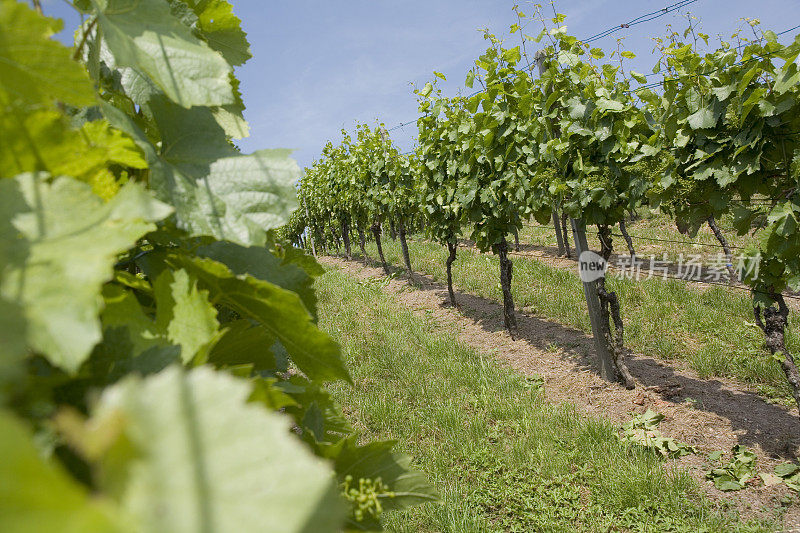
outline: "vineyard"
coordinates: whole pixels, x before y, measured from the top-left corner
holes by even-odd
[[[480,83],[483,89],[467,97],[444,98],[436,88],[436,79],[419,90],[419,149],[400,156],[382,127],[360,126],[355,140],[346,135],[339,146],[327,145],[322,158],[302,178],[300,196],[306,211],[301,210],[288,235],[297,243],[301,231],[324,246],[342,241],[347,258],[351,256],[350,231],[355,226],[362,250],[368,225],[387,274],[380,238],[382,223],[396,225],[406,268],[410,274],[406,229],[415,225],[428,237],[448,247],[448,289],[454,304],[450,269],[463,233],[483,252],[491,251],[498,256],[505,326],[512,334],[516,326],[511,282],[513,275],[509,238],[518,235],[526,221],[554,222],[560,249],[568,251],[567,216],[571,219],[579,247],[589,225],[596,227],[601,257],[608,262],[614,250],[612,228],[618,225],[633,257],[635,252],[625,224],[628,214],[646,204],[672,216],[678,228],[692,236],[707,224],[719,239],[732,283],[740,276],[752,292],[754,316],[773,358],[780,363],[800,407],[800,375],[785,340],[789,312],[784,291],[800,289],[797,229],[799,148],[796,100],[800,38],[788,45],[779,44],[777,33],[754,28],[755,39],[743,39],[738,47],[724,41],[719,49],[702,55],[696,48],[710,40],[690,27],[683,36],[695,39],[685,44],[675,32],[660,42],[662,58],[653,70],[664,81],[633,87],[648,78],[633,71],[624,72],[624,59],[633,53],[615,50],[618,63],[603,63],[604,51],[566,34],[563,15],[556,15],[533,41],[547,45],[531,59],[519,47],[507,48],[491,33],[485,36],[491,45],[467,75],[466,88]],[[598,300],[600,316],[595,333],[613,360],[613,373],[628,387],[635,386],[625,364],[624,329],[618,298],[601,275],[587,292],[587,301]],[[753,232],[738,274],[732,265],[731,249],[715,220],[727,218],[740,236]],[[533,78],[530,63],[538,64],[541,76]]]
[[[668,360],[685,360],[700,378],[726,377],[757,389],[766,400],[800,408],[800,375],[795,361],[800,275],[798,227],[800,154],[797,97],[800,36],[791,42],[793,28],[778,33],[761,29],[757,20],[715,47],[689,17],[687,30],[655,40],[660,60],[647,77],[625,67],[634,54],[620,48],[609,53],[567,33],[564,16],[525,15],[515,7],[517,47],[486,31],[487,48],[466,76],[464,96],[445,97],[437,85],[446,77],[435,71],[432,81],[414,90],[419,106],[417,147],[401,155],[385,125],[358,125],[354,136],[343,130],[339,144],[329,143],[300,181],[299,196],[302,207],[285,229],[287,239],[316,254],[338,254],[352,261],[355,240],[368,267],[373,256],[385,275],[394,278],[401,270],[413,288],[443,280],[447,304],[474,318],[475,305],[462,306],[459,298],[475,295],[501,303],[503,325],[511,341],[531,338],[519,330],[519,308],[591,333],[596,358],[591,364],[604,379],[635,390],[638,378],[629,369],[632,351]],[[599,275],[586,279],[584,270],[594,256],[601,266]],[[645,383],[640,375],[638,387],[668,389],[670,383]],[[581,277],[564,274],[579,265]],[[542,29],[536,37],[525,34],[538,25]],[[785,445],[794,451],[796,435]],[[647,228],[649,215],[658,229]]]
[[[248,37],[228,0],[74,0],[63,4],[76,21],[71,47],[54,38],[64,26],[40,1],[0,0],[0,512],[0,531],[334,532],[339,531],[776,531],[800,529],[800,317],[800,32],[764,30],[756,18],[728,38],[713,39],[688,15],[685,28],[654,39],[657,64],[645,75],[628,67],[634,56],[619,39],[613,51],[600,48],[603,38],[685,8],[698,0],[683,0],[581,40],[569,34],[566,16],[539,6],[513,8],[508,39],[484,30],[485,52],[475,58],[458,95],[446,96],[442,72],[412,90],[419,116],[399,126],[360,123],[326,144],[313,164],[301,170],[287,149],[263,149],[246,155],[237,144],[250,134],[238,69],[253,57]],[[415,147],[404,154],[391,134],[415,125]]]

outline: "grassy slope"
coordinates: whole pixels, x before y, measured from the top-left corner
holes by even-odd
[[[414,456],[417,467],[426,472],[440,491],[444,505],[431,504],[386,517],[389,530],[412,532],[434,531],[471,532],[502,531],[768,531],[766,526],[738,524],[734,518],[712,510],[685,473],[666,474],[660,459],[648,453],[626,449],[617,442],[612,426],[580,416],[569,406],[556,407],[543,402],[535,385],[488,357],[454,342],[454,331],[437,331],[433,324],[418,318],[381,292],[376,282],[360,282],[333,270],[317,281],[321,326],[335,336],[343,346],[356,386],[334,385],[331,390],[353,424],[368,438],[397,439],[399,448]]]
[[[723,287],[713,286],[703,291],[688,289],[683,281],[654,279],[636,281],[611,277],[610,285],[619,295],[625,328],[626,345],[639,352],[664,359],[684,359],[703,377],[726,376],[753,384],[767,396],[789,404],[790,394],[785,377],[778,363],[770,359],[763,349],[763,335],[754,323],[748,294]],[[534,259],[512,257],[514,265],[512,288],[516,306],[589,332],[590,326],[582,289],[577,273],[550,266]],[[453,267],[454,284],[463,291],[500,301],[501,296],[497,258],[491,255],[480,255],[467,250],[461,250]],[[445,280],[446,249],[434,243],[421,241],[409,243],[413,269]],[[788,331],[788,347],[796,353],[800,348],[796,333],[799,325],[797,313],[791,313]],[[388,239],[383,246],[388,261],[400,266],[399,244]],[[377,257],[373,243],[366,250],[372,257]]]

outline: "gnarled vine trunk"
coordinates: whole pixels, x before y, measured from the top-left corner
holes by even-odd
[[[726,268],[728,272],[730,284],[738,281],[737,275],[732,263],[732,252],[728,242],[717,225],[714,217],[712,214],[707,220],[708,225],[712,230],[715,236],[720,243],[725,254],[726,262]]]
[[[451,306],[457,307],[452,280],[452,263],[456,260],[457,248],[457,242],[451,238],[447,244],[449,254],[446,263],[447,283],[450,302]]]
[[[372,226],[372,231],[376,244],[377,249],[382,265],[384,271],[387,276],[391,275],[382,249],[381,238],[381,226],[380,222],[375,222]]]
[[[504,324],[506,328],[513,336],[517,329],[517,325],[511,288],[513,266],[512,262],[508,257],[508,242],[504,236],[500,243],[495,247],[500,260],[500,278],[503,297],[503,312]]]
[[[359,245],[362,255],[363,260],[366,261],[367,256],[365,248],[366,241],[365,237],[365,233],[362,227],[359,225],[357,228],[359,239]]]
[[[635,259],[636,255],[631,236],[629,234],[627,230],[626,224],[624,220],[620,220],[619,225],[620,231],[622,235],[626,242],[627,247],[631,258]]]
[[[562,230],[562,234],[564,245],[565,255],[567,258],[571,258],[571,254],[568,235],[568,224],[567,226],[568,215],[562,211],[561,218]]]
[[[520,246],[519,231],[516,227],[514,230],[515,248],[515,252],[520,252]]]
[[[349,221],[346,217],[342,219],[341,224],[342,235],[344,243],[345,249],[345,256],[348,260],[352,259],[351,249],[350,234],[350,228]]]
[[[399,218],[397,224],[398,235],[400,240],[403,258],[405,265],[408,277],[413,280],[413,271],[411,265],[410,257],[407,243],[406,234],[406,230],[404,222],[402,218]]]
[[[626,350],[624,346],[624,326],[621,317],[618,297],[614,291],[607,291],[605,283],[607,279],[603,276],[596,281],[596,288],[601,306],[601,327],[603,331],[603,337],[615,366],[621,377],[626,388],[631,389],[635,388],[635,383],[625,363]],[[602,257],[608,262],[613,249],[610,229],[608,225],[598,225],[598,232],[600,239]],[[614,324],[614,335],[611,331],[611,320]]]
[[[800,410],[800,374],[793,356],[786,348],[785,341],[785,330],[788,323],[789,311],[782,294],[772,292],[770,296],[778,305],[777,309],[773,306],[763,309],[763,318],[761,307],[754,307],[754,315],[757,324],[764,333],[766,339],[765,344],[773,356],[777,356],[784,372],[791,387],[793,396]]]
[[[390,223],[390,236],[392,240],[396,240],[397,238],[397,232],[395,223],[394,219],[390,217],[389,221]]]

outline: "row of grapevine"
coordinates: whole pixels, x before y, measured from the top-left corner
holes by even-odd
[[[263,150],[244,156],[232,142],[248,133],[234,68],[250,58],[249,43],[230,4],[224,0],[76,0],[73,5],[85,21],[76,30],[73,50],[51,39],[62,24],[17,0],[0,0],[0,450],[0,531],[328,531],[380,529],[381,512],[436,499],[423,475],[409,470],[409,458],[393,451],[393,442],[361,442],[325,389],[327,381],[351,380],[337,343],[316,325],[316,297],[311,284],[323,271],[312,257],[282,241],[276,229],[298,220],[295,186],[301,172],[285,150]]]
[[[788,311],[782,292],[800,289],[800,114],[800,75],[796,62],[800,49],[800,37],[785,47],[774,32],[760,30],[753,20],[753,39],[735,35],[737,46],[721,41],[717,49],[702,54],[710,39],[691,26],[682,36],[675,33],[657,41],[661,56],[653,72],[660,81],[644,85],[648,77],[625,69],[625,60],[634,55],[618,48],[609,55],[567,34],[563,14],[546,20],[539,11],[533,19],[546,23],[536,39],[523,35],[521,46],[511,47],[487,32],[489,46],[466,77],[468,89],[479,83],[482,88],[470,97],[442,97],[437,78],[415,93],[419,101],[418,144],[411,158],[396,157],[388,142],[373,134],[342,145],[343,153],[360,164],[332,168],[326,154],[301,181],[301,195],[325,197],[313,206],[314,218],[306,221],[314,233],[324,231],[314,222],[348,210],[339,198],[353,198],[368,220],[417,217],[429,237],[448,247],[448,287],[455,304],[450,275],[458,238],[466,232],[481,251],[493,251],[499,256],[505,325],[513,334],[515,325],[508,240],[530,217],[545,223],[556,208],[578,222],[597,226],[602,255],[608,261],[613,251],[611,228],[639,206],[647,205],[672,215],[681,230],[694,235],[702,224],[709,224],[724,246],[728,246],[714,220],[729,216],[740,234],[751,232],[759,238],[747,253],[744,281],[752,290],[755,319],[763,330],[772,356],[780,362],[800,407],[800,374],[784,342]],[[601,308],[601,335],[622,381],[631,388],[634,382],[625,365],[624,328],[617,296],[601,277],[595,285]],[[399,165],[413,171],[413,185],[405,175],[401,186],[385,168]],[[531,41],[547,44],[531,59],[525,52]],[[349,196],[331,195],[339,182],[348,184]],[[398,211],[394,203],[415,207],[415,211]],[[327,190],[316,189],[324,174]],[[530,74],[537,63],[540,76]],[[516,24],[511,34],[523,31]]]

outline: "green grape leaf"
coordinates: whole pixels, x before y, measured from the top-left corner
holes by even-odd
[[[127,185],[112,199],[106,203],[92,193],[88,185],[66,177],[57,178],[50,184],[45,174],[23,174],[14,179],[0,180],[0,268],[1,275],[0,296],[15,303],[24,310],[29,346],[47,357],[53,364],[71,372],[77,369],[100,339],[100,325],[97,317],[100,310],[100,292],[102,285],[113,277],[113,266],[117,255],[131,247],[140,237],[156,228],[153,223],[169,215],[172,209],[152,198],[142,187],[132,183]]]
[[[786,237],[793,234],[797,231],[798,225],[797,219],[791,202],[785,202],[773,208],[768,217],[768,222],[773,226],[773,230],[779,235]]]
[[[215,531],[254,531],[307,532],[311,526],[315,532],[340,531],[341,507],[332,472],[322,460],[313,456],[291,432],[288,418],[247,401],[252,391],[250,385],[224,373],[201,367],[188,372],[177,366],[173,366],[145,379],[131,377],[106,390],[89,423],[96,427],[122,420],[120,437],[112,443],[101,460],[104,475],[101,486],[115,496],[139,530],[180,532]]]
[[[350,474],[354,479],[365,478],[374,479],[380,477],[396,495],[382,503],[385,509],[400,509],[422,503],[439,500],[436,491],[423,474],[410,468],[411,457],[401,453],[392,452],[395,441],[372,442],[363,446],[358,446],[356,437],[348,437],[326,452],[334,459],[335,469],[340,479]]]
[[[146,136],[127,115],[112,106],[104,105],[104,112],[112,123],[133,137],[146,155],[151,167],[151,186],[156,192],[157,196],[175,207],[178,226],[193,235],[214,237],[246,245],[263,245],[266,240],[266,231],[284,225],[296,204],[295,183],[299,176],[299,169],[295,161],[290,158],[288,150],[262,150],[249,155],[239,154],[228,142],[224,133],[208,108],[194,108],[187,110],[160,100],[151,106],[162,134],[161,155]],[[193,124],[190,132],[185,131],[185,124]]]
[[[115,366],[144,373],[149,373],[160,370],[177,359],[187,364],[194,360],[198,353],[202,353],[202,360],[207,358],[207,352],[219,339],[219,326],[216,309],[209,303],[207,291],[197,290],[197,282],[184,270],[173,271],[166,269],[156,278],[152,293],[155,299],[155,317],[141,306],[134,293],[117,285],[107,284],[103,290],[105,305],[101,317],[104,333],[103,341],[96,351],[98,360],[113,361]]]
[[[267,281],[298,294],[309,312],[315,316],[317,299],[313,287],[313,280],[301,267],[291,264],[286,264],[263,247],[243,247],[233,243],[223,242],[216,242],[207,246],[200,247],[196,253],[201,257],[206,257],[225,264],[236,276],[249,275],[260,280]]]
[[[49,103],[56,100],[76,106],[89,106],[95,102],[94,90],[85,68],[71,58],[71,50],[49,37],[61,30],[61,21],[41,16],[24,3],[14,0],[0,0],[0,103],[7,99],[6,105],[16,101],[25,104]]]
[[[171,271],[166,269],[155,281],[154,288],[157,304],[156,325],[171,343],[181,346],[181,356],[184,363],[189,363],[200,349],[216,338],[218,331],[217,311],[209,301],[208,292],[197,288],[196,280],[190,278],[189,274],[184,270]]]
[[[61,468],[42,459],[34,445],[33,437],[24,425],[7,412],[0,410],[0,455],[4,458],[0,463],[0,530],[6,533],[27,533],[35,531],[96,532],[123,531],[122,522],[113,522],[113,507],[107,502],[89,498],[86,490],[72,479]]]
[[[691,128],[695,130],[713,128],[717,123],[718,117],[712,109],[708,108],[701,108],[696,112],[689,116],[687,120]]]
[[[340,348],[330,336],[317,328],[312,321],[312,317],[304,306],[298,295],[271,283],[248,276],[237,276],[224,264],[208,259],[193,258],[180,255],[171,255],[169,261],[177,267],[184,268],[201,282],[202,286],[208,290],[213,300],[228,305],[243,317],[257,321],[281,342],[298,368],[311,379],[319,380],[350,379],[341,357]]]
[[[621,111],[625,109],[625,105],[621,102],[605,98],[598,98],[597,103],[597,109],[602,112],[607,111],[612,111],[616,112]]]
[[[467,74],[466,80],[465,82],[465,86],[469,88],[473,88],[474,84],[475,76],[475,72],[471,69]]]
[[[276,337],[263,327],[253,324],[248,320],[237,320],[225,324],[225,330],[211,349],[209,353],[208,362],[213,365],[219,367],[246,365],[252,365],[254,371],[274,370],[276,366],[276,358],[270,347],[274,345]]]
[[[647,80],[646,76],[642,74],[635,71],[630,71],[631,77],[641,84],[643,84],[647,82]]]
[[[800,466],[794,463],[781,463],[783,464],[776,465],[774,469],[775,475],[776,475],[782,478],[789,477],[799,472],[800,472]]]
[[[194,106],[220,106],[234,103],[234,97],[229,78],[232,68],[221,55],[191,33],[190,29],[171,13],[169,4],[163,0],[91,0],[105,43],[113,56],[116,67],[127,67],[151,80],[169,99],[186,108]]]
[[[43,170],[55,176],[68,175],[91,184],[100,195],[97,185],[98,177],[108,176],[110,188],[109,194],[101,194],[105,198],[109,198],[119,190],[117,180],[108,169],[109,164],[139,169],[147,168],[147,164],[140,149],[132,139],[102,120],[84,123],[78,130],[72,128],[63,114],[56,111],[40,110],[21,116],[0,116],[0,137],[9,140],[0,144],[0,176],[11,177],[21,173]]]
[[[101,319],[104,331],[104,338],[100,348],[108,352],[110,357],[119,360],[125,358],[134,359],[144,353],[152,350],[151,357],[157,352],[162,356],[160,358],[168,363],[172,362],[176,347],[170,344],[164,333],[144,311],[134,293],[116,285],[108,284],[103,289],[104,307],[101,315]]]
[[[420,96],[425,97],[429,96],[432,93],[433,89],[433,85],[430,83],[426,83],[422,90],[419,92]]]
[[[241,29],[241,20],[234,14],[232,5],[227,0],[181,0],[186,2],[194,11],[198,19],[198,28],[212,49],[218,51],[231,65],[240,66],[252,57],[246,33]]]
[[[231,73],[231,83],[233,88],[235,100],[233,104],[222,106],[212,108],[212,114],[217,122],[227,135],[233,139],[242,139],[249,136],[249,125],[243,117],[245,106],[239,88],[240,81]]]
[[[780,73],[775,82],[774,91],[779,95],[784,93],[796,86],[800,81],[800,72],[798,72],[797,64],[793,61],[792,61],[785,64],[780,71]]]
[[[515,47],[513,48],[504,50],[502,54],[503,60],[509,63],[513,64],[517,62],[521,59],[521,55],[519,47]]]
[[[0,380],[13,377],[20,369],[20,364],[26,352],[26,332],[27,326],[23,314],[23,310],[19,305],[4,298],[0,294],[0,330],[3,334],[0,338]],[[0,229],[0,235],[4,230]]]

